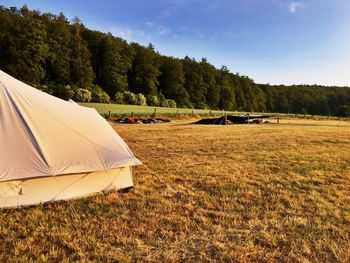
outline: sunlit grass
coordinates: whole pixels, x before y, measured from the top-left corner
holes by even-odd
[[[0,260],[4,262],[37,260],[46,261],[112,261],[131,262],[140,261],[163,262],[213,262],[217,261],[232,262],[350,262],[350,126],[348,122],[324,121],[305,121],[281,120],[282,125],[248,125],[214,126],[186,125],[179,123],[152,125],[119,125],[113,126],[145,165],[134,168],[135,188],[127,193],[113,193],[67,202],[56,203],[15,210],[5,210],[0,213]]]

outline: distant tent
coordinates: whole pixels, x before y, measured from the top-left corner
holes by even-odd
[[[196,124],[217,125],[225,125],[225,120],[227,124],[238,124],[259,123],[264,123],[264,119],[270,118],[273,116],[269,115],[251,115],[247,114],[249,115],[228,115],[216,118],[210,118],[202,119],[194,123]]]
[[[142,164],[134,156],[126,144],[105,120],[94,109],[81,106],[77,107],[76,103],[71,103],[52,96],[29,86],[17,80],[0,70],[0,207],[12,207],[35,204],[43,202],[67,199],[89,195],[103,191],[130,187],[133,185],[131,171],[131,166]]]

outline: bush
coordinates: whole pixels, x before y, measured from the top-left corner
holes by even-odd
[[[68,100],[74,97],[75,93],[73,87],[72,89],[70,85],[63,86],[65,85],[59,85],[55,86],[56,87],[51,90],[53,90],[52,95],[53,95],[62,99],[67,100]]]
[[[146,99],[146,97],[142,94],[140,93],[136,95],[136,104],[139,105],[143,106],[147,106]]]
[[[92,94],[89,90],[81,88],[79,88],[75,90],[74,100],[80,102],[90,102],[92,98]]]
[[[194,109],[194,107],[192,103],[189,103],[185,105],[185,108],[192,109]]]
[[[146,100],[145,97],[141,94],[136,95],[133,93],[129,91],[126,91],[122,92],[117,92],[115,95],[115,102],[118,104],[123,104],[136,105],[138,101],[140,103],[145,102],[146,104]]]
[[[147,105],[152,106],[158,106],[160,105],[159,100],[157,96],[149,95],[146,96]]]
[[[168,107],[172,108],[176,108],[177,106],[175,100],[169,99],[166,100],[168,104]]]
[[[110,102],[110,98],[108,94],[102,90],[102,88],[97,85],[96,85],[91,88],[92,95],[92,100],[93,102],[104,103],[108,103]]]
[[[158,95],[159,99],[159,103],[161,107],[167,107],[169,106],[168,102],[160,90],[159,97]]]
[[[117,92],[115,95],[115,102],[118,104],[123,104],[124,102],[124,96],[122,92]]]
[[[109,95],[105,92],[103,92],[99,94],[99,102],[102,103],[110,103],[110,99]]]
[[[165,99],[161,101],[160,104],[161,107],[169,107],[168,100]]]
[[[201,109],[208,109],[208,106],[203,102],[199,102],[196,106],[196,108]]]
[[[140,105],[143,106],[156,106],[167,107],[176,108],[177,106],[175,100],[170,99],[166,99],[160,92],[159,96],[149,95],[146,96],[141,93],[135,94],[129,91],[125,91],[123,92],[117,92],[115,95],[115,102],[118,104]]]
[[[137,104],[136,103],[136,95],[133,93],[128,91],[124,91],[123,94],[123,103],[133,105]]]

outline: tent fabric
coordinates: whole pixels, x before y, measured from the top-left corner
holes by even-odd
[[[99,171],[107,171],[114,168],[136,165],[142,164],[133,154],[126,144],[103,117],[99,115],[95,109],[79,106],[52,96],[23,83],[0,70],[0,181],[20,179]]]
[[[73,199],[124,188],[128,188],[133,186],[131,171],[131,167],[125,167],[108,170],[107,172],[103,171],[56,176],[34,178],[23,180],[16,180],[0,182],[0,208],[6,208],[19,207],[23,206],[34,205],[40,203],[50,202],[62,200]]]
[[[73,104],[77,105],[81,106],[73,100],[71,99],[69,99],[68,102]]]

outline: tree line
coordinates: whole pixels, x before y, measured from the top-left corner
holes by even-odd
[[[227,67],[216,68],[204,58],[199,61],[187,56],[183,59],[160,55],[151,43],[146,47],[136,43],[130,43],[109,33],[105,33],[87,29],[77,17],[70,22],[62,13],[56,15],[28,9],[25,5],[20,9],[13,7],[8,8],[0,6],[0,68],[15,77],[44,91],[64,99],[72,98],[81,101],[110,102],[108,101],[125,102],[120,98],[125,98],[129,101],[140,101],[146,103],[143,98],[147,98],[151,105],[155,105],[155,100],[160,105],[167,105],[166,103],[180,107],[234,110],[250,112],[279,112],[337,115],[339,110],[350,105],[350,87],[328,87],[313,85],[276,86],[265,84],[258,84],[248,77],[230,72]]]

